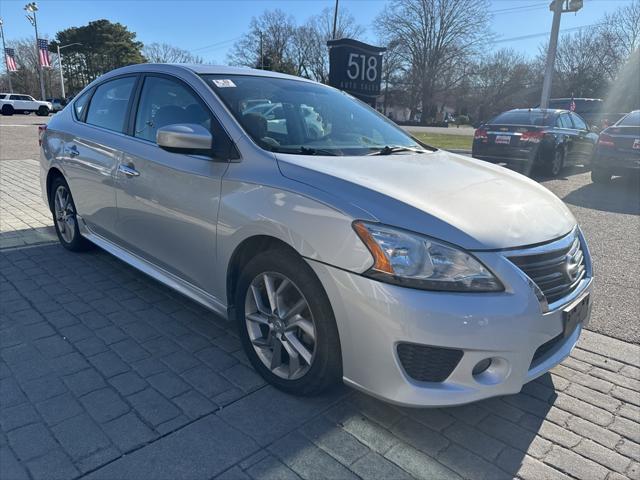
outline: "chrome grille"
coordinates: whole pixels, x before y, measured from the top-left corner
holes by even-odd
[[[572,293],[578,286],[586,274],[585,259],[579,238],[574,232],[573,241],[567,242],[564,246],[552,247],[548,250],[535,249],[535,253],[527,254],[526,250],[522,253],[509,257],[510,261],[520,268],[541,290],[549,304],[553,303]]]

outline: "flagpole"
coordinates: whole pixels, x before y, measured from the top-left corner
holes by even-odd
[[[25,6],[25,10],[26,10],[32,14],[33,24],[35,29],[36,39],[36,57],[38,64],[38,69],[40,86],[41,94],[41,100],[45,101],[45,90],[42,64],[40,60],[40,51],[38,43],[39,38],[37,24],[37,17],[36,13],[38,9],[36,2],[31,2]]]
[[[0,35],[2,38],[2,45],[5,62],[10,93],[14,93],[13,92],[11,77],[11,73],[8,66],[7,61],[5,38],[3,27],[3,22],[1,18],[0,20]]]

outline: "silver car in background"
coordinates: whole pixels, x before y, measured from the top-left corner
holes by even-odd
[[[62,245],[73,252],[96,245],[237,324],[243,346],[253,366],[267,381],[288,392],[313,395],[340,381],[388,401],[410,406],[436,406],[460,404],[498,395],[511,394],[567,357],[589,319],[592,267],[586,242],[572,214],[558,198],[532,180],[506,169],[423,145],[373,110],[340,91],[307,80],[270,72],[226,67],[145,64],[118,69],[95,80],[41,130],[41,183]]]

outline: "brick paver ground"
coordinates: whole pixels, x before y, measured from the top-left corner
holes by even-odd
[[[640,452],[640,347],[588,332],[570,359],[547,375],[525,386],[522,393],[456,408],[407,409],[390,406],[343,387],[324,397],[303,399],[288,396],[270,387],[249,367],[233,328],[222,320],[101,251],[74,255],[55,245],[0,252],[0,451],[0,478],[73,478],[88,474],[88,478],[388,478],[563,478],[596,479],[639,478]]]
[[[35,160],[1,159],[0,233],[0,479],[179,479],[308,479],[325,478],[402,479],[407,478],[528,479],[640,479],[640,347],[587,331],[572,356],[548,374],[524,387],[522,393],[455,408],[411,409],[393,407],[343,387],[319,398],[295,398],[267,386],[248,364],[232,326],[178,294],[162,286],[100,250],[74,255],[55,245],[34,245],[33,234],[51,223],[40,198]]]
[[[31,159],[23,160],[0,160],[0,248],[15,247],[50,242],[56,240],[51,214],[44,203],[40,194],[39,173],[38,161]]]

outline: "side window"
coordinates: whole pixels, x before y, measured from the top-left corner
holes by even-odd
[[[90,97],[91,91],[87,91],[74,102],[74,112],[77,120],[83,120],[83,115],[87,105]]]
[[[136,77],[126,77],[107,82],[97,87],[88,107],[86,123],[115,131],[122,132],[124,127],[128,103],[136,81]]]
[[[571,120],[567,114],[562,114],[558,117],[557,122],[557,126],[561,128],[573,128],[573,126],[571,122]]]
[[[571,118],[576,129],[587,130],[588,128],[586,124],[580,116],[574,113],[571,113]]]
[[[10,95],[9,99],[12,100],[21,100],[20,95]]]
[[[173,124],[198,124],[210,131],[212,119],[209,111],[188,87],[177,81],[161,77],[150,76],[145,79],[141,94],[135,121],[134,136],[155,143],[157,130],[162,127]]]

